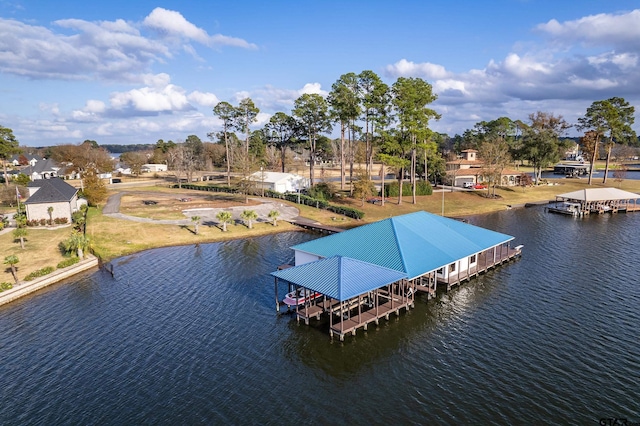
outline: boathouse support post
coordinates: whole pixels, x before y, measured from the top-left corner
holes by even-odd
[[[280,310],[280,304],[278,296],[278,278],[276,277],[274,277],[274,284],[275,298],[276,308],[276,312],[279,312]]]

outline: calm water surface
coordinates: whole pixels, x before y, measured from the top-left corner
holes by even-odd
[[[576,219],[548,214],[539,208],[506,211],[471,219],[476,224],[516,236],[515,244],[525,244],[524,257],[428,302],[421,298],[414,309],[342,342],[329,340],[327,324],[298,325],[292,317],[275,313],[272,278],[267,274],[293,257],[288,247],[318,236],[304,233],[290,233],[232,242],[152,250],[115,261],[115,278],[101,271],[84,274],[0,309],[0,424],[284,424],[304,423],[319,424],[424,423],[445,424],[597,424],[601,417],[617,417],[640,422],[640,289],[638,277],[640,214],[620,214]]]

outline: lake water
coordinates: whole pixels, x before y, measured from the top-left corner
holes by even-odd
[[[523,257],[428,302],[420,297],[414,309],[342,342],[330,340],[326,324],[300,325],[290,316],[276,314],[273,299],[273,279],[267,274],[293,258],[288,247],[318,236],[306,233],[289,233],[231,242],[151,250],[115,261],[115,278],[102,271],[88,272],[0,309],[0,424],[84,425],[161,424],[550,424],[597,424],[602,417],[640,421],[640,290],[638,275],[640,214],[603,215],[579,219],[546,213],[540,208],[511,210],[470,219],[472,223],[516,236],[515,244],[525,244]]]

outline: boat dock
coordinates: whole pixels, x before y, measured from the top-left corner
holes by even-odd
[[[412,280],[403,280],[374,290],[343,301],[324,295],[314,300],[307,300],[295,306],[289,306],[279,299],[278,292],[278,277],[275,278],[275,293],[277,310],[286,305],[288,313],[293,309],[298,322],[303,321],[308,326],[311,319],[319,320],[323,317],[329,317],[330,337],[337,336],[342,340],[350,333],[354,335],[358,329],[367,330],[370,323],[378,324],[381,319],[389,320],[391,314],[399,315],[402,309],[408,310],[414,307],[415,301],[415,296],[418,292],[426,294],[428,300],[435,297],[438,284],[446,286],[447,291],[498,266],[522,256],[523,244],[512,248],[504,244],[484,251],[477,256],[477,262],[473,265],[455,275],[451,275],[446,279],[439,277],[437,271],[416,278]],[[289,283],[288,292],[296,291],[302,287]],[[293,268],[293,265],[283,264],[278,267],[279,271]]]
[[[402,309],[408,310],[415,306],[415,297],[418,292],[425,294],[427,301],[436,296],[437,285],[445,286],[447,291],[497,266],[521,256],[523,246],[510,247],[514,237],[459,221],[425,212],[415,213],[394,217],[332,234],[293,246],[296,266],[282,265],[273,273],[276,310],[280,310],[282,304],[278,286],[279,281],[285,282],[289,289],[285,299],[288,312],[295,310],[296,319],[307,324],[312,320],[328,319],[330,335],[343,339],[346,334],[355,334],[358,329],[367,329],[370,323],[378,324],[381,319],[388,320],[391,314],[399,315]]]
[[[555,204],[544,209],[548,212],[580,217],[595,214],[626,212],[631,212],[640,211],[640,195],[615,188],[589,188],[569,193],[557,195]]]

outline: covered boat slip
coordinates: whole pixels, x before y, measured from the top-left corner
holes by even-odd
[[[294,246],[296,266],[273,272],[275,279],[276,302],[279,310],[278,280],[289,282],[289,290],[302,288],[321,293],[323,297],[296,304],[296,316],[308,323],[310,318],[320,318],[324,313],[329,315],[331,335],[337,334],[341,337],[382,318],[387,318],[390,313],[411,308],[417,291],[426,292],[428,299],[435,296],[437,283],[446,283],[447,289],[521,254],[522,246],[510,248],[513,237],[458,221],[424,212],[416,212],[365,225]]]
[[[296,305],[296,316],[298,320],[303,319],[308,324],[310,318],[318,318],[325,313],[329,315],[331,337],[336,333],[342,340],[347,333],[354,332],[361,327],[366,328],[370,322],[378,322],[381,317],[388,318],[389,313],[398,311],[402,308],[407,308],[414,303],[415,287],[411,287],[406,280],[406,274],[386,268],[342,256],[335,256],[295,267],[282,269],[271,274],[275,277],[276,300],[278,297],[278,281],[283,279],[297,288],[323,293],[323,297],[305,301],[304,303]]]
[[[638,202],[640,195],[615,188],[589,188],[581,190],[562,194],[556,196],[556,202],[555,206],[546,209],[551,212],[577,216],[582,216],[594,213],[600,214],[608,212],[614,213],[640,211],[640,205]]]

